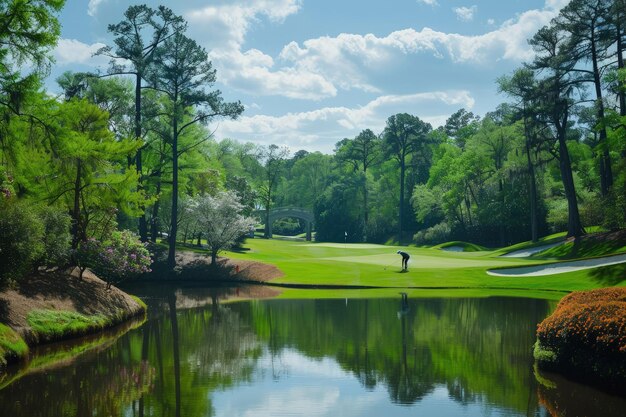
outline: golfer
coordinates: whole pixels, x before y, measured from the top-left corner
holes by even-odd
[[[400,254],[402,257],[402,269],[403,271],[407,271],[408,269],[408,262],[410,258],[410,255],[407,253],[399,250],[398,249],[397,254]]]

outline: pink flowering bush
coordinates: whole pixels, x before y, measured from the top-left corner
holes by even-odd
[[[127,278],[151,271],[150,267],[152,260],[149,252],[143,243],[131,231],[114,231],[106,240],[101,241],[91,238],[81,243],[77,252],[77,259],[81,273],[81,278],[85,268],[90,268],[94,273],[107,282],[108,287]]]

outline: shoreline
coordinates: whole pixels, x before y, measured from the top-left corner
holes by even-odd
[[[72,271],[52,271],[35,273],[27,277],[13,288],[7,288],[0,292],[0,373],[10,364],[27,361],[32,348],[51,343],[66,341],[83,336],[96,334],[115,327],[132,319],[146,314],[146,306],[141,300],[113,286],[107,291],[106,283],[93,274],[87,271],[82,280]]]

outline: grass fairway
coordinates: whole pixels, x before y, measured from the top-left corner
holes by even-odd
[[[274,264],[284,272],[284,276],[271,282],[284,284],[350,286],[427,289],[452,290],[476,290],[499,294],[510,292],[519,296],[520,290],[535,294],[539,292],[557,292],[559,298],[567,291],[595,288],[608,285],[626,285],[625,275],[619,273],[620,266],[599,268],[550,276],[528,277],[497,277],[487,275],[486,270],[491,268],[535,265],[544,261],[498,257],[503,251],[453,252],[430,248],[412,248],[366,244],[341,244],[298,242],[279,240],[249,239],[244,246],[249,250],[238,252],[229,252],[225,256],[235,259],[251,260]],[[401,248],[410,253],[409,272],[400,272],[400,256],[395,253]],[[606,281],[605,276],[612,277],[613,282]]]

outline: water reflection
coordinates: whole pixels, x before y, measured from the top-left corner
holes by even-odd
[[[509,298],[466,299],[410,299],[401,294],[395,299],[334,300],[257,300],[224,304],[225,298],[242,294],[242,289],[151,289],[144,294],[149,307],[148,322],[116,340],[106,349],[91,351],[80,356],[71,365],[24,377],[0,391],[0,416],[159,416],[318,415],[459,415],[477,416],[490,415],[548,416],[551,408],[533,373],[531,352],[536,324],[548,314],[550,307],[547,301]],[[602,415],[607,402],[604,398],[586,415]],[[626,407],[623,399],[613,398],[611,407]]]

